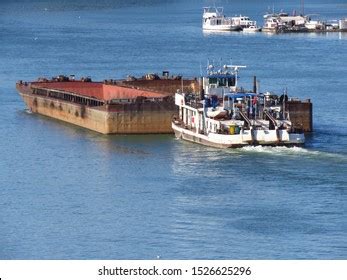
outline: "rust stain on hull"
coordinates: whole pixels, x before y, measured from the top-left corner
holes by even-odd
[[[310,100],[302,101],[297,100],[299,101],[287,101],[286,103],[286,107],[288,110],[290,116],[290,120],[292,121],[294,127],[298,129],[302,129],[304,133],[305,132],[311,132],[313,131],[313,127],[312,104]]]
[[[110,111],[103,107],[99,108],[92,108],[67,102],[35,96],[29,94],[21,93],[23,99],[27,106],[32,112],[70,123],[76,125],[104,134],[142,134],[165,133],[173,133],[171,126],[171,121],[172,115],[176,113],[176,110],[163,110],[156,108],[156,110],[148,110],[148,108],[141,108],[136,111],[130,110],[114,111]]]
[[[27,106],[32,112],[77,125],[104,134],[140,134],[173,133],[171,126],[171,120],[173,115],[178,112],[173,100],[172,93],[164,92],[163,89],[170,90],[175,86],[179,87],[181,81],[175,81],[173,84],[168,81],[160,82],[144,82],[148,88],[138,88],[141,82],[137,81],[136,88],[132,85],[121,86],[90,82],[86,83],[78,81],[79,82],[48,82],[18,83],[16,87]],[[156,91],[149,89],[154,87],[160,85],[161,91]],[[190,86],[193,81],[185,82],[185,87]]]

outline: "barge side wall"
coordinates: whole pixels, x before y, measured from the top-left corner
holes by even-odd
[[[286,107],[289,112],[290,119],[292,122],[295,128],[301,129],[305,132],[312,132],[313,130],[313,124],[312,107],[312,103],[309,101],[289,101],[287,102],[286,103]]]
[[[135,110],[126,106],[122,106],[116,110],[105,106],[99,107],[89,107],[82,105],[46,97],[38,96],[21,92],[20,93],[28,108],[34,113],[36,113],[76,125],[104,134],[142,134],[165,133],[173,133],[171,126],[171,116],[176,113],[176,109],[170,110],[164,107],[156,106],[154,104],[139,106]],[[153,110],[149,110],[148,107],[154,107]]]

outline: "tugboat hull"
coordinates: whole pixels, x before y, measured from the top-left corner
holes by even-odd
[[[264,131],[254,131],[248,130],[236,135],[226,135],[211,133],[208,135],[200,134],[188,129],[182,127],[172,122],[172,129],[174,130],[176,138],[185,140],[191,142],[201,144],[207,146],[218,148],[238,148],[251,145],[254,146],[258,145],[265,146],[300,146],[304,145],[305,139],[304,134],[289,133],[281,130],[279,131],[272,130],[265,133]]]

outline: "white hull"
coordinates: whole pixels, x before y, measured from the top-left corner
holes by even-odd
[[[314,30],[317,29],[317,23],[307,22],[305,25],[306,28],[310,30]]]
[[[186,129],[172,122],[172,127],[175,133],[176,138],[186,140],[192,142],[197,143],[208,146],[219,148],[236,148],[251,145],[285,146],[300,146],[304,144],[305,139],[303,134],[299,134],[289,133],[284,130],[271,130],[267,131],[259,130],[245,130],[239,134],[230,135],[226,134],[209,133],[208,135],[200,134],[188,129]]]
[[[226,25],[218,25],[216,26],[203,26],[203,30],[216,31],[232,31],[232,26]]]
[[[260,28],[254,27],[256,28],[243,28],[243,32],[248,33],[260,32],[261,30],[261,28]]]
[[[205,24],[207,25],[203,25],[203,30],[206,31],[237,31],[241,30],[240,26],[228,25],[211,25]]]
[[[276,33],[278,30],[278,28],[271,28],[263,27],[262,30],[262,32]]]

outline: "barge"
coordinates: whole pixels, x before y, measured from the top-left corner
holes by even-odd
[[[16,88],[26,104],[27,108],[32,112],[80,126],[104,134],[131,134],[172,133],[171,124],[172,115],[178,112],[174,104],[173,95],[178,89],[189,92],[194,91],[198,81],[191,79],[183,79],[179,77],[169,77],[167,72],[163,72],[162,78],[155,74],[150,74],[138,79],[133,77],[123,80],[106,80],[102,82],[94,82],[89,78],[84,78],[77,80],[73,77],[60,76],[50,79],[42,79],[32,82],[26,82],[20,81],[16,84]]]
[[[193,94],[195,96],[201,95],[202,88],[200,78],[186,78],[170,76],[168,72],[164,71],[162,76],[151,73],[139,78],[130,76],[126,79],[120,80],[105,80],[101,82],[94,82],[89,78],[84,78],[77,80],[72,76],[60,76],[50,79],[40,78],[36,81],[30,82],[19,81],[16,86],[28,109],[32,112],[83,127],[104,134],[148,134],[173,133],[172,124],[172,116],[177,115],[179,111],[175,104],[175,93]],[[290,115],[292,126],[305,132],[312,132],[312,104],[310,100],[301,100],[292,98],[286,101],[286,109]]]

